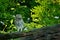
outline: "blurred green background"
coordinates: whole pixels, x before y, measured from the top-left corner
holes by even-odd
[[[27,27],[28,29],[27,31],[32,30],[37,28],[40,28],[44,26],[50,26],[50,25],[54,25],[54,24],[60,24],[60,0],[0,0],[0,30],[2,32],[3,31],[3,32],[9,32],[10,33],[10,32],[13,32],[16,31],[16,28],[13,22],[14,22],[14,17],[16,14],[21,14],[22,15],[25,23],[25,27]],[[28,21],[28,18],[31,19]],[[3,23],[1,24],[1,23]],[[3,25],[2,25],[3,24]]]

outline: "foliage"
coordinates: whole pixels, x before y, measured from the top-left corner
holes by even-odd
[[[60,3],[59,5],[60,2],[56,1],[58,0],[36,0],[36,2],[37,2],[41,5],[37,6],[33,6],[35,7],[31,9],[32,13],[31,14],[32,19],[34,22],[38,22],[40,24],[49,25],[56,24],[60,23],[60,18],[59,20],[60,14],[59,10],[60,11],[59,7],[60,9]],[[54,4],[54,2],[55,2],[55,3]]]
[[[28,31],[31,30],[38,28],[42,28],[41,27],[55,24],[60,24],[60,0],[7,0],[3,1],[5,0],[0,0],[0,23],[2,21],[3,22],[5,26],[2,27],[2,25],[0,25],[1,27],[0,28],[3,28],[1,29],[0,30],[2,31],[9,32],[16,31],[16,28],[13,22],[14,22],[14,16],[17,14],[21,14],[23,17],[25,24],[25,25],[28,29]],[[27,19],[30,18],[30,23],[28,23]],[[21,2],[21,3],[20,4],[20,2]]]

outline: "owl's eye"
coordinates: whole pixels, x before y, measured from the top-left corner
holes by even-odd
[[[20,19],[22,18],[17,18]]]

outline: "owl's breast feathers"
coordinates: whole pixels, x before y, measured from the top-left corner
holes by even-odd
[[[15,23],[16,27],[23,27],[24,25],[24,24],[23,20],[18,20],[20,21],[15,20]]]

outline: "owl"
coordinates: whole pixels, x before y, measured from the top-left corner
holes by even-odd
[[[24,27],[24,22],[21,14],[16,14],[14,23],[17,29],[17,31],[21,31],[19,32],[23,31]]]

